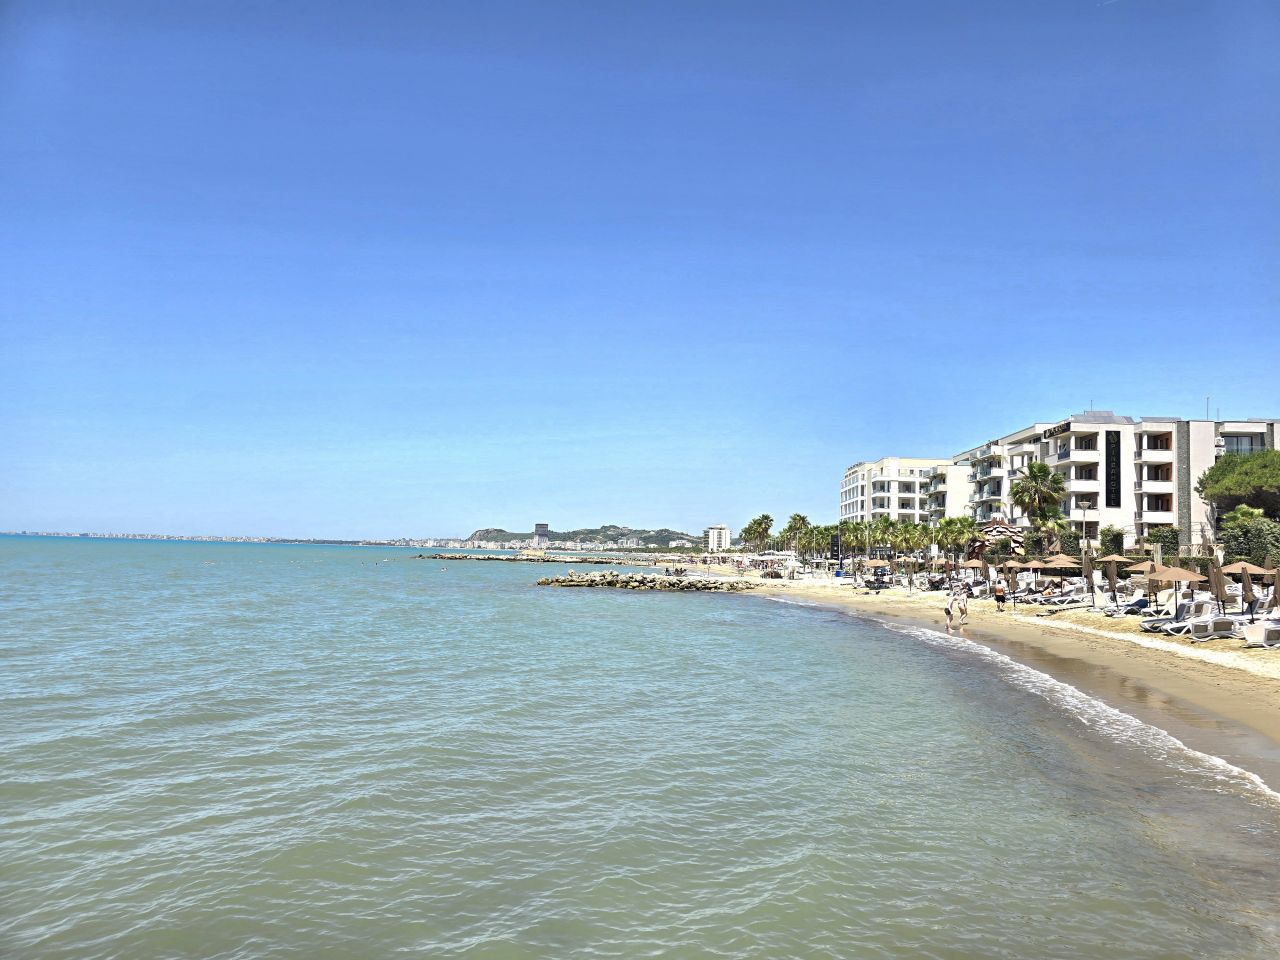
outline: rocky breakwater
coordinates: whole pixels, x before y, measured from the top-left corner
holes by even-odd
[[[736,592],[751,590],[762,584],[741,580],[689,577],[677,577],[637,573],[621,573],[614,571],[582,574],[571,572],[565,575],[541,578],[536,583],[541,586],[580,587],[603,587],[638,590]]]
[[[569,563],[601,565],[624,563],[628,562],[627,558],[620,559],[616,557],[611,558],[603,557],[551,555],[512,555],[435,553],[429,555],[419,554],[411,559],[461,561],[517,562],[518,563]],[[648,562],[646,559],[639,562]]]

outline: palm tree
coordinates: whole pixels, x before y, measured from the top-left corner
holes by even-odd
[[[787,524],[779,534],[780,538],[798,552],[807,539],[807,535],[812,525],[807,517],[798,513],[793,513],[789,519]]]
[[[1048,547],[1055,552],[1061,552],[1061,535],[1071,527],[1069,523],[1057,507],[1050,507],[1038,518],[1033,522],[1037,529],[1046,535],[1048,542]]]
[[[872,521],[871,540],[876,546],[890,547],[891,551],[896,526],[895,521],[888,517],[881,517]]]
[[[868,521],[853,521],[845,520],[840,523],[842,541],[848,544],[850,549],[854,549],[869,554],[870,550],[871,529]]]
[[[1057,472],[1043,462],[1033,461],[1023,468],[1021,475],[1011,483],[1009,490],[1011,502],[1022,509],[1024,513],[1032,522],[1047,518],[1049,510],[1058,506],[1066,495],[1066,480],[1063,474]]]
[[[751,545],[755,552],[761,552],[770,539],[774,520],[769,514],[761,514],[747,523],[741,530],[740,535],[743,541]]]

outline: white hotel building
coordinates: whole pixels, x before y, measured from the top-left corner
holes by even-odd
[[[972,515],[979,523],[1000,518],[1025,527],[1031,523],[1009,500],[1009,485],[1029,463],[1040,460],[1065,476],[1067,493],[1061,509],[1073,528],[1095,543],[1100,529],[1109,525],[1124,530],[1127,545],[1141,539],[1155,526],[1176,526],[1184,545],[1197,545],[1214,539],[1209,507],[1194,491],[1195,483],[1222,453],[1276,449],[1280,436],[1280,420],[1209,421],[1161,417],[1130,418],[1105,411],[1087,411],[1059,421],[1035,423],[940,461],[889,458],[848,468],[841,486],[841,519],[862,520],[882,515],[933,523],[945,516]],[[900,463],[925,464],[925,509],[904,510],[894,513],[877,510],[874,491],[869,509],[857,491],[874,482],[869,469],[890,467]],[[905,486],[918,491],[919,482],[909,478]],[[905,504],[907,496],[893,499]]]
[[[856,463],[847,469],[842,480],[840,498],[840,520],[871,521],[884,517],[927,524],[934,515],[934,494],[939,487],[959,480],[969,471],[955,468],[947,459],[900,457],[887,457],[876,461]],[[945,502],[938,516],[953,515]]]

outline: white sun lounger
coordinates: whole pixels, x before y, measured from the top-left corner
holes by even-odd
[[[1254,623],[1244,625],[1243,632],[1245,640],[1244,648],[1280,648],[1280,620],[1259,620]]]

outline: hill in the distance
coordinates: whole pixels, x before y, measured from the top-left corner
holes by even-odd
[[[667,528],[653,530],[639,529],[616,525],[605,525],[600,527],[561,531],[549,531],[549,538],[554,541],[575,541],[601,544],[626,538],[637,538],[643,546],[667,547],[671,540],[687,539],[696,545],[702,542],[702,536]],[[485,541],[506,541],[531,539],[533,532],[513,532],[498,528],[484,528],[475,531],[466,539]]]

